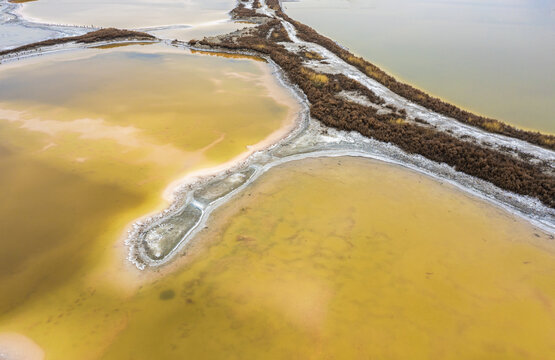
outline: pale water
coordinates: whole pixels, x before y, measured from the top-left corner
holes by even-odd
[[[507,1],[395,0],[301,0],[297,2],[284,2],[285,12],[292,17],[312,27],[387,71],[399,79],[469,110],[505,121],[520,127],[555,133],[555,12],[553,2],[548,0],[529,1],[511,0]]]

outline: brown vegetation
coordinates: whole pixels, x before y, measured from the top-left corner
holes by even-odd
[[[259,37],[271,37],[272,42],[291,42],[286,30],[283,27],[280,21],[276,19],[272,19],[261,25],[256,28],[256,31]]]
[[[240,3],[239,2],[238,6],[231,10],[230,13],[232,19],[246,19],[254,17],[263,17],[261,18],[267,17],[266,15],[257,13],[256,10],[246,8],[244,4]],[[254,9],[260,7],[260,4],[257,0],[253,5]]]
[[[310,104],[311,116],[334,128],[358,132],[365,136],[394,144],[409,153],[419,154],[438,163],[445,163],[464,173],[486,180],[505,190],[538,198],[546,205],[555,208],[555,178],[542,172],[540,167],[522,159],[457,138],[451,135],[417,123],[406,121],[406,114],[394,108],[391,114],[378,114],[376,109],[340,99],[335,95],[344,90],[357,91],[376,104],[383,104],[384,100],[357,82],[343,75],[327,75],[319,74],[303,66],[303,57],[289,52],[268,34],[279,30],[280,25],[273,20],[258,27],[238,38],[222,37],[218,43],[213,43],[206,39],[189,43],[194,46],[206,46],[235,51],[255,51],[269,56],[286,74],[291,82],[297,85],[305,93]],[[268,6],[277,6],[270,0]]]
[[[269,8],[276,11],[280,11],[282,10],[281,7],[279,0],[265,0]]]
[[[304,51],[301,55],[305,58],[309,60],[323,60],[323,57],[317,53],[309,51]]]
[[[105,41],[111,41],[128,39],[131,40],[155,40],[155,37],[147,33],[127,30],[123,30],[112,28],[107,28],[87,33],[83,35],[77,36],[52,39],[34,43],[8,50],[0,51],[0,56],[24,51],[33,50],[41,47],[50,46],[72,42],[81,43],[91,43]]]

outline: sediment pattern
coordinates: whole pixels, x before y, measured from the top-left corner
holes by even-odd
[[[3,26],[7,26],[13,29],[17,29],[23,32],[32,31],[30,32],[36,31],[42,35],[39,35],[37,40],[41,38],[50,38],[78,36],[94,30],[98,30],[98,28],[59,24],[50,24],[34,22],[24,18],[20,15],[18,11],[21,7],[22,3],[5,1],[6,2],[0,2],[0,24]]]

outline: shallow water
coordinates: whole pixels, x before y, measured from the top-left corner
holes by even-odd
[[[286,124],[291,99],[286,91],[278,86],[266,64],[238,58],[221,58],[197,55],[161,45],[137,45],[106,49],[85,49],[28,59],[0,65],[0,184],[4,190],[0,196],[0,294],[0,314],[10,309],[14,311],[26,301],[38,301],[40,293],[52,290],[92,264],[100,261],[99,254],[116,242],[126,224],[138,217],[167,205],[161,194],[171,181],[193,171],[222,164],[242,154]]]
[[[228,19],[227,12],[235,6],[235,0],[212,0],[206,1],[194,0],[190,1],[172,0],[128,0],[106,1],[74,0],[41,0],[25,4],[21,12],[25,18],[47,23],[102,27],[133,28],[154,27],[164,25],[186,24],[192,25]]]
[[[56,37],[58,33],[44,29],[31,29],[15,24],[0,24],[0,50],[17,47],[25,44],[32,43],[46,39]]]
[[[228,33],[250,25],[236,23],[230,20],[228,13],[236,4],[232,0],[214,0],[181,2],[176,0],[160,1],[128,1],[106,2],[45,0],[22,4],[0,3],[0,50],[7,49],[51,38],[80,35],[101,27],[131,28],[146,31],[159,38],[164,39],[187,41],[191,39]]]
[[[551,3],[547,1],[472,1],[376,0],[302,0],[298,2],[285,2],[284,7],[291,17],[313,27],[320,32],[368,59],[402,80],[467,109],[523,127],[555,133],[555,101],[555,75],[552,70],[555,51],[555,24]]]
[[[132,289],[124,285],[125,273],[113,270],[114,264],[101,264],[82,274],[1,319],[0,331],[17,331],[37,342],[51,358],[159,359],[190,358],[410,358],[414,359],[445,358],[532,359],[553,357],[555,350],[552,343],[555,321],[551,309],[555,300],[554,263],[555,248],[546,235],[507,213],[424,176],[399,167],[357,158],[329,158],[297,161],[270,170],[249,189],[215,213],[210,224],[184,256],[162,271],[171,272]]]
[[[176,39],[182,41],[188,41],[192,39],[201,39],[210,36],[215,36],[230,33],[240,29],[257,26],[253,24],[240,23],[229,20],[222,21],[184,28],[174,28],[155,30],[149,30],[150,33],[161,39],[167,39],[172,40]]]
[[[23,5],[20,3],[14,3],[4,0],[0,2],[0,50],[8,49],[23,45],[40,41],[51,38],[81,35],[91,30],[83,27],[49,25],[32,23],[20,18],[17,14],[17,10]]]

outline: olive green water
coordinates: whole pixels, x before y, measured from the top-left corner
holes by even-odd
[[[292,17],[308,25],[379,66],[401,80],[462,107],[484,115],[496,118],[521,127],[555,134],[555,76],[553,60],[555,52],[555,25],[552,1],[507,1],[395,0],[302,0],[298,2],[284,2],[285,12]]]
[[[135,273],[130,267],[122,272],[119,264],[107,262],[87,265],[87,272],[66,280],[63,284],[0,318],[0,331],[18,332],[29,337],[45,350],[47,358],[114,359],[173,359],[177,358],[230,359],[266,358],[339,359],[377,358],[384,359],[547,359],[555,356],[555,318],[552,311],[555,295],[555,248],[548,236],[506,213],[436,181],[395,166],[357,158],[305,160],[276,168],[261,177],[251,188],[214,213],[212,221],[187,252],[159,274]],[[99,252],[113,252],[108,246]]]

